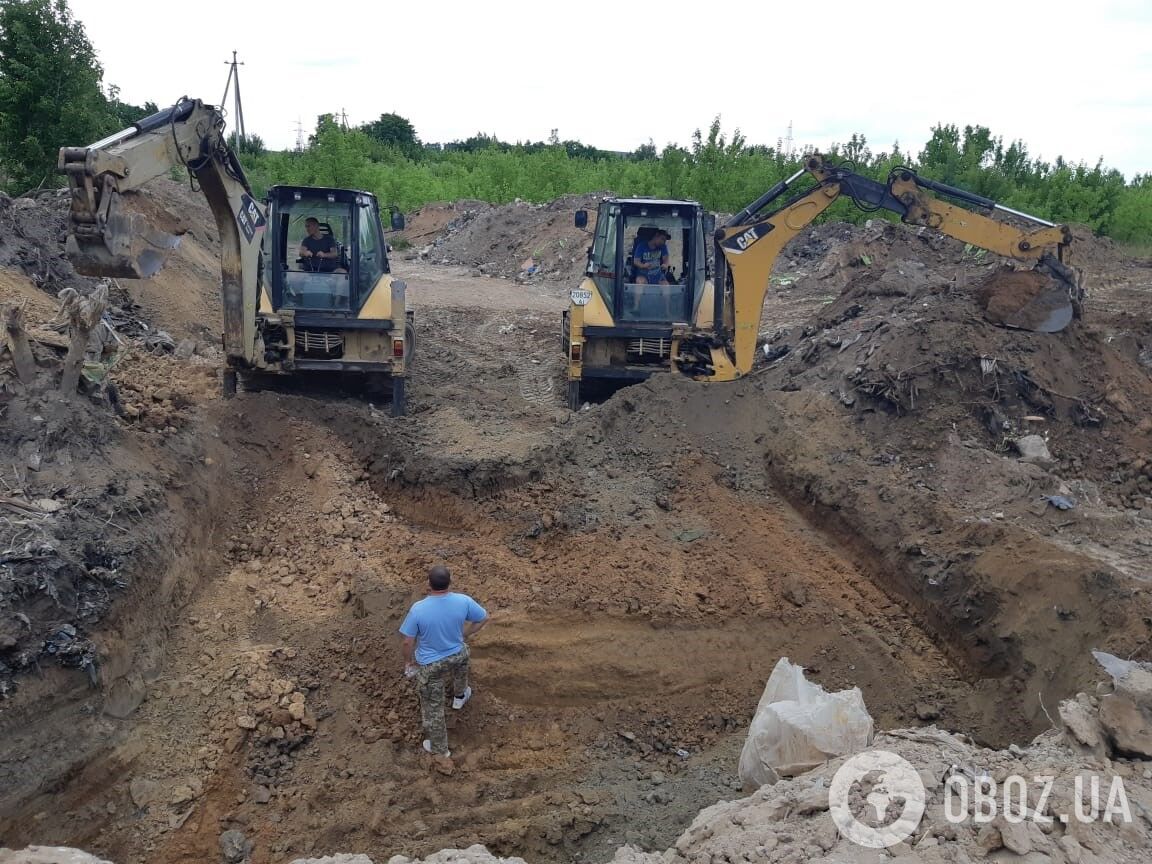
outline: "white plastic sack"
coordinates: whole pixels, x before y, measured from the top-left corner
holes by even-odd
[[[783,776],[794,776],[816,767],[832,758],[861,751],[872,744],[874,728],[873,721],[866,708],[859,687],[828,694],[821,686],[807,681],[801,668],[783,656],[775,666],[757,707],[739,762],[739,776],[744,786],[757,788],[776,781]]]

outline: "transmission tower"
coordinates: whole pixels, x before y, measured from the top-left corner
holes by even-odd
[[[224,93],[220,103],[221,107],[226,106],[229,90],[232,90],[234,98],[234,133],[237,137],[237,145],[247,139],[242,108],[238,65],[246,65],[237,59],[237,52],[233,51],[233,57],[231,61],[225,61],[226,65],[230,65],[230,69]]]
[[[296,147],[297,151],[303,151],[305,148],[305,139],[302,122],[299,118],[296,122]]]

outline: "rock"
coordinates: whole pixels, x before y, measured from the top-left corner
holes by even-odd
[[[1059,716],[1065,728],[1065,732],[1074,740],[1095,751],[1099,750],[1104,744],[1103,731],[1097,718],[1087,706],[1077,701],[1065,700],[1059,704]]]
[[[178,806],[192,801],[196,798],[196,794],[192,787],[188,785],[180,785],[174,790],[169,803],[174,806]]]
[[[997,824],[993,823],[986,823],[979,830],[976,840],[977,846],[988,855],[1004,846],[1002,835]]]
[[[304,719],[306,712],[306,707],[304,703],[300,702],[291,702],[288,707],[288,712],[293,720],[301,721]]]
[[[131,799],[137,808],[144,809],[160,801],[162,797],[162,790],[160,784],[154,781],[143,778],[134,778],[130,781],[129,790]]]
[[[289,863],[291,864],[373,864],[372,859],[362,854],[338,854],[321,858],[297,859]],[[390,861],[400,861],[407,862],[410,860],[401,856],[394,856]]]
[[[1016,439],[1012,443],[1020,454],[1020,461],[1043,466],[1055,464],[1055,460],[1048,448],[1046,440],[1041,435],[1029,435]]]
[[[252,800],[258,804],[267,804],[271,799],[271,790],[266,786],[258,785],[253,789]]]
[[[219,845],[226,864],[239,864],[250,857],[252,849],[252,844],[243,833],[237,830],[229,830],[222,833],[219,838]]]
[[[111,864],[104,859],[100,859],[80,850],[67,847],[29,846],[24,849],[16,851],[0,847],[0,864]]]
[[[807,588],[799,578],[795,576],[788,576],[785,581],[781,594],[785,600],[797,607],[803,607],[808,601],[808,595]]]
[[[999,816],[994,822],[999,830],[1004,847],[1019,855],[1024,855],[1032,851],[1032,840],[1026,822],[1011,822]]]
[[[241,715],[236,718],[236,724],[240,729],[249,730],[254,730],[257,726],[257,719],[249,715]]]
[[[941,714],[940,707],[934,704],[922,703],[918,703],[916,707],[916,712],[917,716],[921,721],[928,722],[938,719]]]
[[[1083,856],[1083,848],[1075,838],[1068,835],[1066,835],[1060,838],[1059,843],[1061,849],[1070,864],[1081,864]]]
[[[186,338],[178,344],[174,351],[174,358],[181,360],[189,360],[196,352],[197,348],[197,344],[195,340]]]
[[[1152,711],[1141,708],[1130,699],[1118,693],[1101,697],[1099,715],[1100,721],[1114,745],[1116,750],[1124,754],[1152,758]]]

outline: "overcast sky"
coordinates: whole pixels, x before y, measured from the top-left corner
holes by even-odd
[[[686,144],[719,113],[726,132],[739,127],[751,143],[776,144],[792,123],[795,145],[821,147],[860,131],[876,151],[897,142],[917,153],[936,123],[983,124],[1006,140],[1023,139],[1034,156],[1094,162],[1100,157],[1129,176],[1152,170],[1152,4],[1148,0],[903,2],[711,2],[574,0],[562,4],[505,0],[249,2],[238,0],[201,0],[190,6],[130,0],[70,0],[105,68],[105,82],[118,85],[126,102],[170,104],[183,94],[217,104],[223,92],[232,50],[239,51],[245,125],[276,149],[294,145],[298,120],[309,133],[319,113],[344,111],[354,125],[391,111],[410,119],[423,141],[451,141],[483,131],[507,140],[545,140],[550,132],[610,150],[632,150],[644,142]]]

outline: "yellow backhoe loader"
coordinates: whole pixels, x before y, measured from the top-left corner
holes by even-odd
[[[1075,272],[1065,264],[1071,240],[1070,229],[1012,210],[988,199],[921,177],[909,169],[895,169],[884,184],[812,155],[800,170],[768,191],[714,232],[714,273],[710,272],[705,240],[712,234],[713,219],[696,201],[614,197],[600,202],[585,275],[562,318],[562,347],[567,367],[569,408],[579,408],[582,384],[591,380],[637,381],[675,368],[700,381],[731,381],[748,373],[752,367],[764,300],[773,266],[783,247],[840,197],[847,195],[865,210],[892,210],[907,224],[928,227],[994,253],[1035,264],[1030,293],[1015,283],[1012,297],[994,297],[985,314],[998,325],[1057,333],[1079,313],[1083,293]],[[938,199],[933,193],[1034,225],[1025,229]],[[805,173],[815,180],[814,186],[777,205]],[[589,223],[587,211],[576,211],[575,226],[583,228]]]
[[[363,374],[372,386],[391,381],[393,416],[405,414],[405,384],[415,345],[413,314],[406,309],[406,284],[391,275],[377,197],[360,190],[279,185],[271,188],[264,202],[256,200],[235,153],[227,145],[221,111],[198,100],[186,99],[90,146],[61,148],[59,167],[67,176],[72,198],[66,253],[79,273],[93,276],[147,278],[160,271],[184,230],[176,216],[141,206],[137,192],[149,182],[184,166],[199,186],[214,216],[220,239],[225,395],[235,394],[238,376],[295,375],[312,371]],[[403,229],[403,215],[392,211],[391,230]]]

